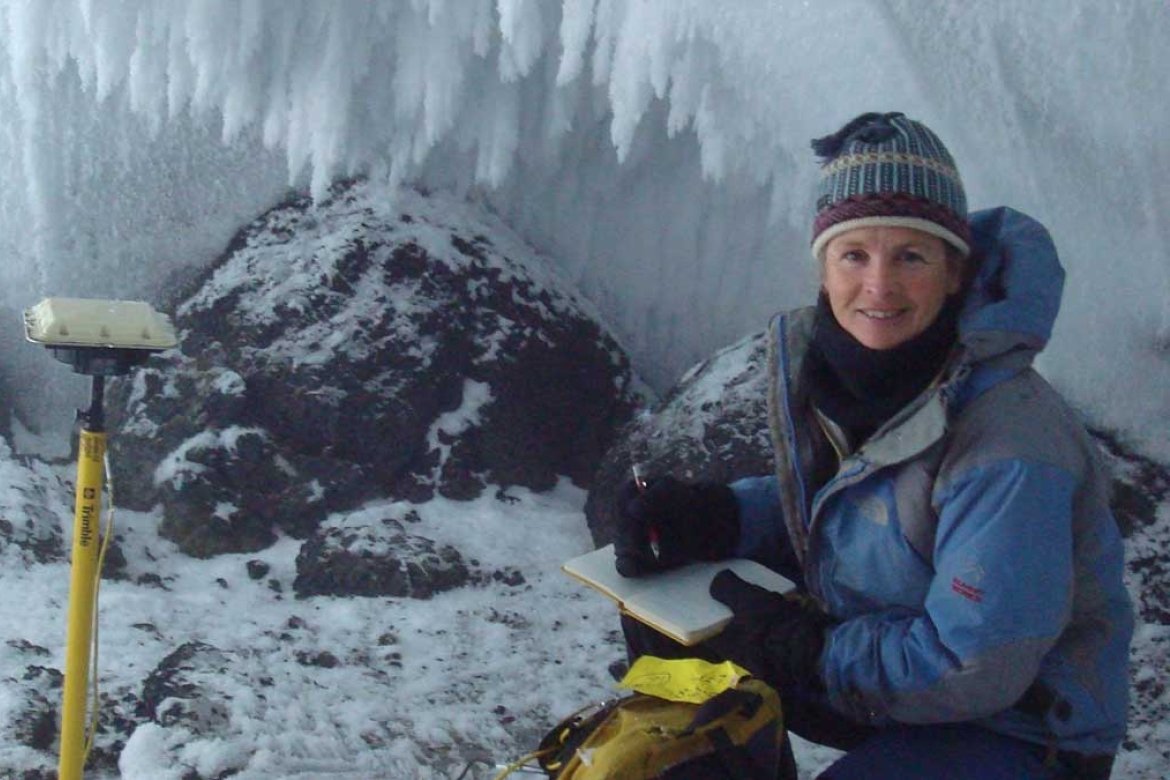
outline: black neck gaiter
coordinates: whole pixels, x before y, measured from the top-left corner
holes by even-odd
[[[959,296],[950,296],[934,322],[920,334],[904,343],[889,349],[877,350],[866,347],[840,326],[832,312],[826,295],[822,292],[818,300],[813,337],[806,360],[806,375],[813,405],[847,431],[854,442],[864,441],[885,422],[926,388],[943,367],[957,338]]]

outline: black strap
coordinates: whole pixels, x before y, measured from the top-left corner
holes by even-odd
[[[736,746],[725,729],[720,727],[706,730],[705,735],[711,743],[715,754],[722,763],[721,769],[730,770],[729,780],[774,780],[776,768],[754,760],[746,746]],[[709,699],[701,705],[682,734],[688,735],[729,714],[736,713],[747,719],[754,717],[765,701],[760,694],[747,690],[730,688]]]
[[[738,749],[723,727],[707,731],[707,736],[715,749],[715,753],[721,761],[724,769],[730,770],[729,780],[771,780],[774,776],[774,769],[770,771],[768,767],[761,766],[758,762],[750,760],[743,750]]]
[[[695,713],[690,723],[682,733],[688,736],[704,726],[734,712],[738,712],[748,719],[754,716],[763,702],[763,697],[757,693],[736,688],[729,688],[710,698],[701,705]]]

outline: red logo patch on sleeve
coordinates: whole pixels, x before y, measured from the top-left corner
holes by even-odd
[[[973,602],[978,603],[982,601],[983,597],[983,590],[963,581],[957,577],[952,578],[951,588],[954,592]]]

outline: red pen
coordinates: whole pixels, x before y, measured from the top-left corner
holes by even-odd
[[[650,548],[656,560],[659,555],[659,535],[657,527],[651,525],[647,530]],[[647,483],[641,472],[639,464],[635,463],[632,467],[633,480],[639,492],[644,492],[647,488]]]

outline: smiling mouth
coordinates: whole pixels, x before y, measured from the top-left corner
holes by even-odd
[[[900,316],[906,312],[903,308],[898,310],[857,310],[860,314],[868,319],[880,321],[885,321],[893,319]]]

